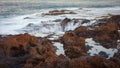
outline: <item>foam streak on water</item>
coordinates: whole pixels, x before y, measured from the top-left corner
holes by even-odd
[[[58,55],[62,54],[65,55],[63,47],[63,44],[62,44],[58,42],[54,42],[54,44],[53,45],[57,47],[56,55],[57,54]]]
[[[43,15],[43,13],[46,13],[50,11],[50,10],[54,10],[55,9],[40,10],[40,12],[32,14],[19,16],[14,17],[10,18],[0,19],[0,35],[6,35],[13,34],[11,35],[17,34],[24,33],[26,32],[32,35],[39,37],[44,37],[50,35],[52,36],[48,38],[51,40],[57,39],[65,33],[65,31],[73,30],[78,27],[81,26],[88,26],[96,23],[96,20],[94,19],[103,18],[100,16],[109,16],[109,14],[120,14],[120,7],[110,7],[108,8],[61,8],[65,10],[70,10],[76,13],[77,14],[70,14],[54,15]],[[92,40],[92,38],[88,38],[87,40],[86,38],[87,45],[92,46],[94,47],[88,52],[92,56],[99,53],[101,51],[102,51],[106,52],[109,56],[108,58],[112,57],[117,51],[116,49],[111,49],[113,48],[107,49],[103,47],[97,43]],[[62,26],[59,24],[61,23],[63,19],[66,19],[64,18],[75,19],[87,19],[91,21],[87,23],[82,23],[82,20],[80,20],[76,23],[72,22],[74,21],[69,22],[66,25],[64,29],[64,32]],[[52,44],[58,48],[56,54],[64,54],[63,45],[59,43],[54,43],[55,44]],[[96,46],[96,44],[97,44],[100,46]],[[59,20],[60,21],[55,21],[55,20]]]
[[[92,56],[100,54],[98,53],[102,51],[104,52],[108,55],[108,59],[112,57],[113,57],[114,54],[117,53],[117,49],[113,48],[108,48],[110,49],[105,48],[98,43],[97,43],[91,38],[87,38],[86,41],[86,45],[91,46],[92,46],[92,49],[91,49],[87,52],[90,53],[91,57]]]
[[[74,25],[73,22],[71,22],[65,27],[65,31],[72,30],[74,30],[76,27],[81,26],[87,26],[92,24],[93,22],[94,24],[94,19],[101,17],[99,16],[104,16],[111,13],[112,14],[120,14],[119,11],[120,13],[120,7],[110,7],[112,8],[108,7],[110,8],[81,8],[83,9],[75,8],[64,8],[62,9],[68,10],[70,9],[72,11],[78,14],[66,14],[53,16],[47,15],[45,16],[41,14],[44,13],[45,13],[51,10],[52,10],[54,9],[40,10],[42,11],[37,13],[26,15],[18,16],[11,18],[0,19],[0,34],[17,34],[27,32],[33,35],[37,35],[36,34],[39,36],[38,34],[53,33],[61,33],[63,32],[61,28],[60,23],[62,21],[56,22],[53,21],[58,19],[62,20],[67,17],[67,18],[74,19],[72,18],[83,19],[88,19],[92,21],[90,23],[82,24],[80,23],[82,22],[78,22],[78,23]],[[29,27],[26,26],[30,23],[33,23],[35,26],[29,28]],[[23,30],[25,31],[22,31]]]

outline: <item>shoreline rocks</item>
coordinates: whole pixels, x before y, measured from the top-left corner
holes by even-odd
[[[76,14],[76,13],[70,10],[52,10],[54,11],[50,11],[47,13],[43,13],[43,15],[56,15],[69,14]]]
[[[117,40],[119,40],[120,36],[119,37],[120,34],[118,30],[119,30],[119,21],[120,23],[119,19],[120,19],[119,15],[115,16],[113,16],[106,21],[106,23],[99,23],[94,25],[88,26],[81,26],[77,28],[74,30],[73,31],[77,36],[81,37],[88,38],[92,37],[96,42],[100,43],[103,47],[109,48],[113,47],[111,48],[116,48],[117,46]],[[113,19],[116,18],[118,19]],[[116,20],[118,21],[113,21]]]
[[[73,58],[77,58],[85,54],[86,51],[84,50],[85,48],[85,39],[81,37],[77,37],[73,32],[69,31],[70,32],[67,32],[64,34],[62,39],[63,43],[63,47],[65,51],[66,56],[67,56],[72,59]]]
[[[86,43],[85,39],[88,38],[92,37],[94,41],[98,42],[99,43],[103,46],[107,48],[117,48],[117,40],[119,40],[120,38],[119,34],[120,34],[118,31],[119,27],[120,16],[113,16],[106,21],[106,23],[100,23],[90,26],[81,26],[72,31],[68,31],[58,40],[56,41],[61,41],[62,44],[63,42],[63,47],[65,51],[65,55],[57,55],[55,52],[54,47],[51,40],[49,40],[46,38],[37,38],[26,33],[25,34],[13,35],[6,36],[4,37],[0,36],[0,68],[120,68],[120,58],[119,53],[120,55],[120,51],[118,48],[118,51],[112,58],[108,59],[105,58],[109,56],[104,52],[100,52],[99,55],[91,56],[86,52],[89,50],[88,47],[84,46],[86,45]]]

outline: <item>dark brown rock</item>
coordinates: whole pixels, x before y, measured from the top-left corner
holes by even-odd
[[[95,28],[96,35],[94,36],[94,40],[98,42],[100,42],[100,44],[107,48],[114,47],[118,46],[117,45],[117,40],[119,37],[118,33],[117,24],[112,22],[106,22],[108,23],[101,24],[99,27]]]
[[[65,54],[70,58],[77,58],[83,55],[85,55],[86,50],[85,52],[84,48],[85,50],[85,39],[81,37],[77,37],[74,32],[66,32],[63,36],[62,40],[64,45],[63,48],[64,46]]]
[[[113,62],[104,58],[98,56],[94,56],[89,59],[90,64],[92,67],[93,68],[119,68],[119,66]]]
[[[90,64],[86,58],[87,57],[83,57],[74,59],[71,60],[69,66],[70,64],[70,68],[92,68]]]
[[[51,11],[47,12],[49,13],[42,14],[45,15],[55,15],[68,14],[76,14],[76,13],[70,10],[55,10]]]
[[[88,23],[91,21],[87,19],[82,19],[82,20],[81,24]]]
[[[88,38],[93,36],[94,35],[94,31],[92,30],[87,29],[90,27],[81,26],[77,28],[74,30],[74,31],[77,36],[80,37]],[[91,27],[91,29],[92,29],[92,28]]]
[[[60,24],[63,30],[63,32],[65,28],[69,21],[70,23],[71,19],[65,18]]]
[[[11,56],[9,55],[13,56],[17,56],[20,55],[28,50],[26,49],[29,48],[31,46],[37,46],[39,44],[39,40],[33,36],[30,36],[30,35],[26,33],[27,34],[22,34],[13,36],[9,36],[1,38],[0,45],[0,47],[2,47],[4,51],[4,54],[5,52],[6,56]]]
[[[103,23],[99,23],[94,25],[88,26],[84,27],[86,26],[81,26],[77,28],[73,31],[76,35],[80,37],[89,38],[90,37],[91,38],[92,36],[93,40],[94,40],[99,43],[103,46],[107,48],[116,48],[117,46],[117,41],[120,37],[120,32],[118,31],[119,29],[119,15],[115,15],[117,16],[112,16],[111,18],[107,19],[106,23],[105,20]]]
[[[101,57],[108,58],[108,54],[106,52],[102,51],[100,52],[99,53],[99,54]]]

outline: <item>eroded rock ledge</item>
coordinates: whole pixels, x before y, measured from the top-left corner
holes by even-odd
[[[116,48],[117,46],[117,40],[119,40],[120,38],[120,31],[119,33],[120,25],[120,15],[116,15],[114,16],[113,16],[110,18],[104,23],[103,22],[89,26],[81,26],[77,28],[73,31],[78,37],[90,38],[91,37],[97,42],[98,42],[103,46],[107,48],[113,48],[111,47]]]
[[[71,10],[52,10],[54,11],[50,11],[47,13],[43,13],[43,15],[55,15],[68,14],[77,14]]]
[[[0,67],[3,68],[97,68],[95,67],[100,68],[119,68],[119,60],[115,60],[118,59],[114,57],[114,58],[110,60],[108,59],[103,58],[99,56],[92,56],[86,55],[85,46],[85,42],[84,38],[79,37],[81,38],[76,37],[73,33],[68,33],[70,32],[66,33],[69,34],[68,36],[64,35],[64,38],[66,38],[62,41],[66,41],[64,43],[66,46],[64,48],[66,52],[66,56],[62,55],[56,55],[53,47],[50,40],[49,40],[45,38],[40,38],[38,39],[33,36],[31,36],[28,34],[23,34],[12,36],[1,37],[0,40]],[[69,40],[66,39],[70,38],[69,39]],[[113,62],[116,61],[118,62]],[[116,55],[117,57],[117,54]]]
[[[50,40],[49,40],[46,38],[37,38],[26,33],[12,36],[6,36],[4,37],[0,36],[0,68],[120,68],[120,49],[118,49],[118,51],[112,58],[108,59],[98,56],[91,56],[88,54],[87,53],[87,48],[85,45],[85,38],[89,38],[92,37],[95,41],[100,43],[103,46],[107,48],[117,48],[117,40],[119,40],[120,38],[120,34],[118,30],[120,29],[120,16],[118,15],[116,16],[114,16],[107,20],[106,23],[101,23],[86,27],[82,26],[81,28],[81,26],[72,31],[69,31],[65,33],[61,39],[61,40],[64,45],[65,55],[56,55],[53,45]]]

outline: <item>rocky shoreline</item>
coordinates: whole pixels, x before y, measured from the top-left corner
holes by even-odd
[[[93,24],[89,26],[80,26],[75,29],[70,31],[66,31],[64,35],[56,40],[49,40],[48,37],[38,37],[32,36],[27,33],[24,34],[14,35],[0,36],[0,68],[120,68],[120,50],[119,46],[120,46],[119,42],[120,38],[120,15],[114,15],[109,18],[105,19],[99,19],[98,23],[97,24]],[[86,45],[86,40],[87,38],[91,38],[102,46],[106,48],[106,49],[113,48],[117,49],[117,51],[113,56],[113,57],[108,58],[104,52],[100,52],[99,54],[92,56],[87,52],[91,49],[91,47]],[[65,53],[65,55],[59,54],[61,55],[57,55],[55,50],[57,49],[53,46],[53,41],[55,42],[59,42],[63,44],[63,48]],[[68,23],[72,20],[67,18],[66,18],[62,21],[61,26],[63,27],[63,31],[64,29],[67,23]],[[89,20],[83,20],[83,23],[85,23],[89,22]],[[71,21],[77,21],[79,20],[75,19]],[[58,14],[59,11],[54,11]],[[52,15],[50,14],[45,14],[48,15]],[[64,13],[59,13],[62,14]]]

